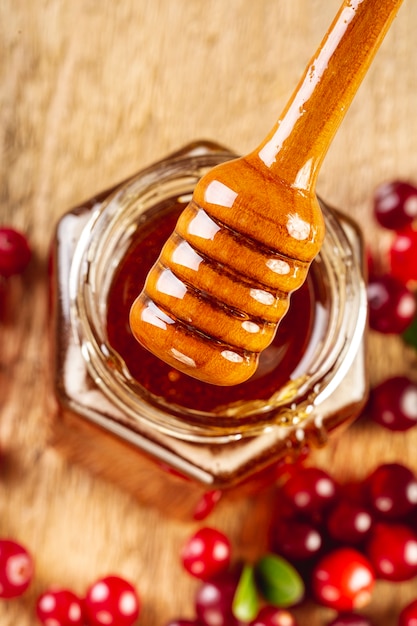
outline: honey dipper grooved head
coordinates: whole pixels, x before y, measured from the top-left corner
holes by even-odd
[[[174,232],[163,247],[159,258],[149,273],[143,290],[131,307],[130,323],[133,334],[141,344],[167,363],[195,378],[219,385],[233,385],[249,379],[257,368],[260,353],[272,342],[279,322],[288,310],[290,293],[304,282],[311,261],[320,248],[324,233],[322,215],[316,198],[307,198],[299,191],[271,180],[267,172],[255,168],[245,159],[238,159],[215,167],[198,183],[191,202],[181,215]]]

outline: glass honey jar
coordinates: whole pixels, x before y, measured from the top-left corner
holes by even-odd
[[[52,348],[54,363],[54,388],[58,407],[53,430],[53,443],[73,460],[114,481],[146,502],[178,514],[190,516],[205,490],[219,490],[236,495],[270,469],[293,461],[313,448],[324,445],[329,436],[347,426],[360,412],[367,398],[364,334],[367,314],[366,292],[363,274],[363,248],[359,227],[343,214],[321,202],[326,225],[325,242],[303,286],[291,296],[290,310],[280,325],[273,343],[262,353],[258,370],[249,381],[232,387],[220,387],[192,379],[158,360],[135,341],[129,327],[129,310],[163,244],[172,231],[180,211],[188,204],[195,184],[209,168],[236,156],[217,144],[201,141],[190,145],[147,168],[115,188],[102,193],[65,214],[57,225],[52,254],[51,293],[53,309]]]

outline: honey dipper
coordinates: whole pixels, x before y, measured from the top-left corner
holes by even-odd
[[[324,222],[315,192],[315,185],[319,168],[330,144],[383,38],[403,0],[345,0],[320,46],[307,67],[298,86],[273,129],[257,149],[246,156],[218,165],[203,176],[196,186],[191,201],[180,216],[175,229],[149,273],[143,290],[131,306],[130,323],[133,334],[141,344],[167,363],[193,377],[218,385],[232,385],[246,381],[256,370],[260,352],[271,343],[280,321],[288,310],[290,293],[301,286],[307,275],[310,264],[319,251],[324,237]]]

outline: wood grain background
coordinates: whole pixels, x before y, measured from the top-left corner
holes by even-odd
[[[27,232],[36,254],[23,280],[15,279],[0,293],[3,308],[0,331],[0,537],[12,536],[26,544],[36,557],[36,578],[22,599],[0,603],[1,626],[27,626],[36,623],[33,608],[36,596],[52,583],[69,586],[81,594],[91,581],[112,570],[136,582],[144,601],[140,625],[162,626],[175,615],[191,616],[195,583],[181,571],[177,550],[197,524],[177,522],[168,514],[143,507],[121,490],[94,477],[78,466],[71,466],[46,444],[54,404],[48,382],[47,250],[56,221],[70,207],[196,138],[215,139],[242,153],[253,148],[271,128],[340,4],[337,0],[123,0],[2,0],[0,7],[0,222],[10,224]],[[381,259],[389,237],[374,226],[371,211],[372,190],[378,182],[397,177],[417,180],[417,42],[417,2],[406,0],[328,154],[319,181],[319,192],[328,202],[346,209],[361,222],[368,242]],[[313,459],[343,477],[362,475],[383,460],[400,460],[417,469],[417,431],[393,435],[362,422]],[[262,513],[252,500],[220,505],[209,521],[231,534],[236,557],[261,551]],[[399,339],[369,336],[369,373],[372,384],[393,373],[416,373],[416,353],[403,347]],[[394,586],[379,583],[376,598],[366,610],[380,626],[395,626],[399,608],[417,593],[415,582]],[[298,612],[300,626],[324,625],[333,612],[311,608]]]

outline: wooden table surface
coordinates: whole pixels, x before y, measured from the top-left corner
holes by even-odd
[[[177,521],[171,516],[143,506],[122,490],[65,461],[47,442],[54,406],[48,379],[47,251],[55,223],[67,209],[196,138],[215,139],[241,153],[254,148],[272,126],[338,8],[340,0],[125,0],[118,2],[107,0],[3,0],[0,4],[0,122],[1,186],[0,221],[26,231],[34,249],[34,259],[24,277],[9,282],[0,329],[0,537],[12,536],[26,545],[36,557],[36,574],[31,588],[21,599],[0,603],[0,625],[25,626],[36,623],[33,609],[36,596],[52,584],[65,585],[81,593],[90,582],[111,570],[134,580],[144,601],[140,625],[162,626],[175,615],[191,616],[195,583],[180,569],[178,549],[198,523]],[[394,178],[417,179],[417,42],[417,2],[405,1],[328,154],[319,179],[318,190],[325,199],[359,219],[371,248],[382,257],[390,237],[375,226],[372,216],[372,190],[381,181]],[[359,477],[382,461],[401,460],[417,470],[417,429],[394,435],[365,423],[354,427],[313,459],[340,477]],[[257,502],[222,503],[208,521],[231,534],[236,557],[261,550],[262,522],[251,517]],[[393,373],[416,375],[416,353],[394,337],[370,335],[369,340],[369,376],[372,384]],[[399,608],[416,595],[415,582],[395,586],[379,583],[375,599],[364,612],[373,616],[376,625],[395,626]],[[324,626],[332,611],[313,609],[298,613],[301,626]]]

